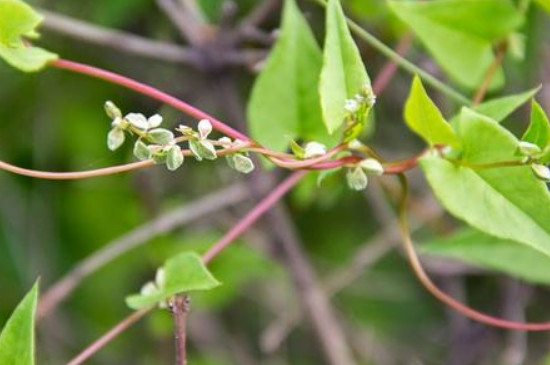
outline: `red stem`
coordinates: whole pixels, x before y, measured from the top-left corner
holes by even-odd
[[[266,212],[273,206],[293,187],[297,184],[306,173],[306,171],[298,171],[293,173],[277,186],[261,201],[242,219],[204,254],[202,258],[203,262],[207,264],[230,244],[234,240],[244,232]]]
[[[118,74],[91,66],[72,61],[62,59],[58,59],[49,65],[61,69],[69,70],[78,73],[84,74],[116,84],[120,85],[137,92],[158,100],[175,108],[185,113],[198,119],[208,119],[214,128],[230,137],[244,141],[250,141],[249,137],[234,129],[210,115],[170,95],[155,88]]]

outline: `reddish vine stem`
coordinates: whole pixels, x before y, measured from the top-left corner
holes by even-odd
[[[171,310],[174,320],[174,334],[176,359],[175,364],[178,365],[187,365],[187,350],[186,343],[187,337],[187,319],[190,307],[189,297],[185,295],[176,295],[172,303]]]
[[[112,329],[97,340],[88,347],[76,357],[67,363],[66,365],[80,365],[107,344],[143,317],[150,312],[151,308],[134,312],[122,321]]]
[[[400,229],[404,248],[408,259],[414,273],[424,287],[439,300],[455,310],[472,319],[491,326],[506,329],[526,331],[543,331],[550,330],[550,322],[534,323],[526,323],[506,320],[494,317],[471,308],[448,295],[436,286],[426,273],[415,250],[409,231],[406,210],[408,198],[408,184],[405,176],[402,173],[399,177],[403,188],[403,195],[400,203],[399,214]]]
[[[214,128],[230,137],[244,141],[250,141],[249,137],[225,124],[207,113],[184,102],[170,95],[155,88],[118,74],[91,66],[72,61],[62,59],[58,59],[50,63],[51,66],[90,76],[123,86],[127,88],[162,102],[198,119],[208,119]]]

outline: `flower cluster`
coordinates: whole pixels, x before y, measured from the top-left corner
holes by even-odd
[[[351,168],[347,171],[346,176],[347,182],[350,189],[358,191],[364,190],[368,184],[368,175],[372,175],[379,176],[384,173],[384,169],[382,165],[378,160],[371,158],[367,158],[358,163],[357,165]]]
[[[217,142],[208,138],[213,129],[211,122],[206,119],[200,120],[196,131],[192,128],[181,124],[176,130],[180,133],[181,137],[176,138],[170,130],[159,128],[163,120],[162,116],[156,114],[148,118],[140,113],[130,113],[123,117],[122,112],[114,103],[108,100],[105,104],[106,113],[112,119],[111,128],[108,134],[107,141],[108,148],[113,151],[117,149],[125,142],[126,134],[138,136],[133,149],[134,156],[141,161],[152,159],[158,164],[165,164],[170,171],[176,170],[184,163],[184,155],[177,142],[187,142],[190,150],[196,160],[215,160],[218,156],[217,145],[224,149],[229,149],[233,152],[226,155],[230,167],[242,173],[250,173],[255,168],[252,161],[243,150],[248,146],[242,141],[238,140],[232,141],[227,137],[222,137]]]

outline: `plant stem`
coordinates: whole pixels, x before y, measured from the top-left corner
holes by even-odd
[[[143,317],[150,312],[151,308],[147,308],[139,311],[134,312],[100,338],[89,346],[77,356],[65,365],[80,365],[89,358],[124,331]]]
[[[251,141],[249,137],[234,129],[205,112],[194,107],[170,95],[155,88],[118,74],[91,66],[72,61],[62,59],[58,59],[50,64],[51,66],[87,75],[113,83],[120,85],[160,101],[198,119],[208,119],[214,128],[226,135],[246,142]]]
[[[262,200],[242,219],[235,225],[217,242],[203,255],[202,259],[205,264],[209,263],[214,258],[254,223],[267,211],[273,206],[306,175],[306,171],[298,171],[293,173],[277,186]]]
[[[481,103],[487,92],[503,60],[506,50],[506,44],[502,44],[498,46],[496,55],[487,72],[485,76],[481,85],[472,100],[472,105],[477,105]]]
[[[414,247],[408,226],[407,211],[407,204],[409,192],[407,180],[402,173],[399,177],[403,188],[403,195],[399,205],[399,222],[403,244],[408,259],[413,271],[423,286],[433,295],[442,302],[466,316],[479,322],[495,327],[507,329],[527,331],[545,331],[550,330],[550,322],[538,323],[525,323],[506,320],[494,317],[478,311],[467,306],[448,295],[435,285],[424,270]]]
[[[346,19],[349,27],[357,36],[365,41],[380,52],[392,60],[401,67],[412,74],[416,74],[428,84],[463,105],[471,105],[471,102],[468,98],[452,88],[448,86],[397,53],[349,18]],[[326,0],[311,0],[314,2],[326,8]]]
[[[174,322],[175,355],[175,365],[187,365],[187,350],[186,346],[187,320],[190,307],[190,301],[188,296],[184,295],[176,295],[172,302],[171,311],[173,316]]]

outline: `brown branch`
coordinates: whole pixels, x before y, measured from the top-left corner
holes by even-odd
[[[379,72],[373,84],[373,91],[377,96],[381,94],[386,88],[393,77],[397,71],[399,67],[397,63],[390,58]],[[412,43],[413,37],[412,33],[406,33],[401,39],[397,45],[395,51],[398,55],[403,56],[407,54],[411,47]]]
[[[79,263],[68,273],[49,289],[43,295],[38,308],[38,317],[46,316],[61,302],[87,277],[102,267],[128,252],[146,243],[156,236],[170,231],[178,227],[213,213],[219,210],[242,201],[248,197],[246,186],[237,184],[210,194],[196,201],[164,214],[112,241],[96,252]]]
[[[179,31],[182,37],[188,41],[191,45],[198,46],[203,44],[206,39],[212,38],[213,29],[212,29],[201,19],[195,16],[194,12],[189,11],[188,6],[183,7],[181,3],[176,0],[156,0],[157,4],[171,22]]]
[[[489,67],[483,80],[480,86],[472,100],[472,105],[477,105],[482,102],[502,62],[507,48],[506,44],[503,43],[497,47],[496,55],[493,61]]]
[[[190,301],[187,295],[176,295],[171,303],[171,311],[173,316],[174,322],[175,356],[175,365],[187,365],[187,349],[186,345],[187,337],[187,320],[190,308]]]

